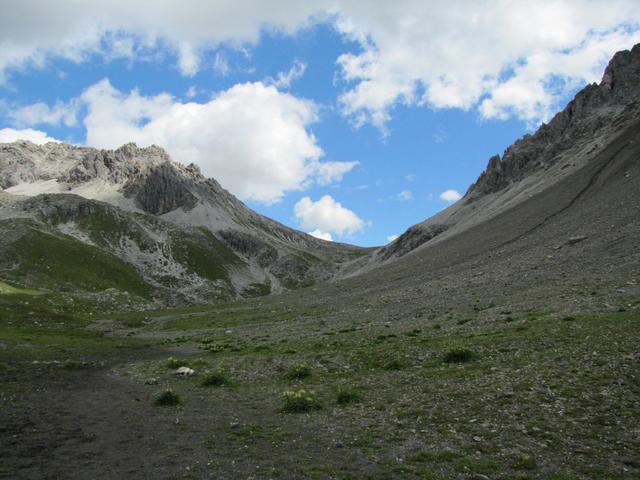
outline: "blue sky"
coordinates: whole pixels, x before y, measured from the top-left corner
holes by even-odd
[[[598,81],[610,55],[639,41],[640,12],[636,2],[541,2],[533,9],[522,2],[505,9],[500,1],[465,2],[467,15],[456,15],[447,2],[398,1],[365,4],[357,1],[277,2],[153,2],[157,16],[146,16],[145,7],[122,2],[60,2],[54,10],[50,2],[36,1],[10,3],[0,26],[0,140],[26,138],[40,142],[53,139],[111,149],[132,140],[140,145],[155,143],[166,148],[176,161],[195,163],[257,211],[299,229],[336,240],[368,246],[380,245],[454,202],[480,174],[490,156],[500,152],[564,105],[587,82]]]

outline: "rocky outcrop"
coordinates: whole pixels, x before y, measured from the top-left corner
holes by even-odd
[[[134,197],[138,206],[144,211],[156,215],[161,215],[180,208],[190,210],[197,204],[198,198],[190,191],[188,179],[181,175],[175,167],[167,162],[154,167],[144,176],[138,179],[128,182],[124,188],[125,195]]]
[[[431,225],[415,225],[410,228],[398,238],[390,244],[380,249],[377,255],[383,261],[393,257],[401,257],[403,256],[447,230],[447,225],[441,224],[435,224]]]
[[[543,123],[533,135],[526,135],[507,149],[502,157],[496,155],[490,158],[486,169],[469,189],[466,196],[466,202],[473,202],[478,196],[495,192],[521,180],[534,171],[549,167],[557,157],[559,153],[568,148],[573,147],[581,140],[591,140],[594,133],[601,129],[604,124],[610,122],[613,117],[638,101],[640,94],[640,44],[629,50],[616,53],[609,63],[599,84],[590,84],[580,91],[564,110],[555,115],[547,125]]]

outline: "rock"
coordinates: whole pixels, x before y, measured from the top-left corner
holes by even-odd
[[[571,237],[567,240],[566,244],[569,245],[573,245],[583,241],[587,239],[588,237],[585,235],[581,236],[577,236]]]
[[[188,377],[193,375],[195,372],[194,370],[188,367],[182,366],[177,369],[174,373],[175,375]]]
[[[380,250],[378,255],[382,260],[386,260],[392,257],[401,257],[447,230],[449,226],[442,224],[434,224],[432,225],[416,225],[410,228],[394,241]]]

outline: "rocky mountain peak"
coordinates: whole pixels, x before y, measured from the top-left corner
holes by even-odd
[[[468,190],[466,202],[474,201],[478,196],[499,191],[511,184],[519,181],[534,171],[548,167],[564,148],[592,140],[595,132],[602,130],[603,124],[623,115],[628,107],[637,104],[640,93],[640,43],[631,49],[616,53],[607,66],[600,83],[588,85],[579,92],[566,108],[554,116],[547,124],[543,123],[533,135],[526,135],[509,147],[502,156],[496,155],[490,158],[486,169]],[[627,118],[633,116],[626,112]]]

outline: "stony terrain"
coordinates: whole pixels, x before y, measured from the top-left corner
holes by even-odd
[[[564,112],[573,119],[560,128],[562,115],[491,161],[487,171],[456,206],[411,229],[393,244],[341,266],[336,279],[293,291],[238,302],[164,310],[104,312],[96,303],[101,291],[80,295],[31,288],[10,279],[0,285],[0,441],[2,478],[241,478],[547,480],[636,479],[640,477],[640,207],[640,121],[637,98],[639,47],[615,56],[600,86],[588,86]],[[597,98],[582,116],[575,111],[585,98]],[[192,375],[176,375],[178,368],[187,367]],[[116,299],[125,295],[115,287],[110,292]],[[132,288],[145,288],[130,277]]]

